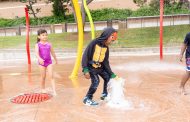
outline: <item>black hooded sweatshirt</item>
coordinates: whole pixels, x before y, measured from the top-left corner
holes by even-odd
[[[104,56],[102,57],[104,57],[101,62],[98,62],[101,64],[99,68],[103,68],[107,73],[109,73],[110,77],[113,73],[114,74],[111,69],[109,63],[109,47],[104,44],[106,40],[110,37],[112,33],[117,32],[116,30],[110,27],[108,28],[106,28],[99,37],[93,40],[92,41],[87,47],[84,52],[83,54],[82,61],[82,65],[83,71],[84,73],[89,72],[90,69],[93,68],[94,68],[92,64],[93,64],[94,60],[93,62],[93,56],[97,54],[95,54],[96,50],[95,52],[97,45],[100,49],[100,50],[104,48],[105,50],[105,52],[99,52],[102,53],[100,54],[105,53],[105,55],[103,54]]]

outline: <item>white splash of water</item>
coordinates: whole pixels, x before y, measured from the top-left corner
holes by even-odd
[[[107,106],[114,108],[118,108],[128,110],[128,109],[132,109],[132,104],[128,101],[125,99],[124,90],[125,79],[121,78],[116,78],[118,79],[111,79],[109,82],[108,87],[108,91]]]

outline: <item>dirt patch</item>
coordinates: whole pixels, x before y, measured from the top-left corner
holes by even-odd
[[[0,5],[0,15],[2,18],[6,18],[13,19],[19,17],[23,17],[25,16],[25,12],[24,9],[26,5],[26,3],[16,2],[1,2]],[[95,0],[89,5],[89,9],[95,10],[93,9],[109,8],[126,9],[137,9],[138,7],[134,4],[132,0],[101,0],[97,1]],[[44,2],[40,1],[36,4],[34,4],[34,9],[39,8],[41,8],[41,12],[36,16],[40,17],[47,16],[51,16],[52,14],[52,4],[45,4]]]

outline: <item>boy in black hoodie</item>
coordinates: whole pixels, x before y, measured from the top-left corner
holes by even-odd
[[[98,105],[98,103],[93,100],[92,101],[93,95],[96,91],[100,81],[98,75],[102,77],[104,81],[103,90],[102,96],[100,97],[103,101],[107,96],[108,92],[107,91],[107,85],[110,79],[111,78],[115,78],[116,76],[112,71],[109,64],[109,45],[116,40],[117,36],[117,31],[114,29],[110,27],[107,27],[100,36],[92,41],[87,47],[83,54],[82,61],[82,66],[84,75],[86,79],[90,79],[91,77],[91,84],[89,89],[83,101],[84,104],[89,105]]]

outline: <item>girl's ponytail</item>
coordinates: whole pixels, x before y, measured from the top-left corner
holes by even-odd
[[[40,40],[37,36],[37,43],[41,41]]]

